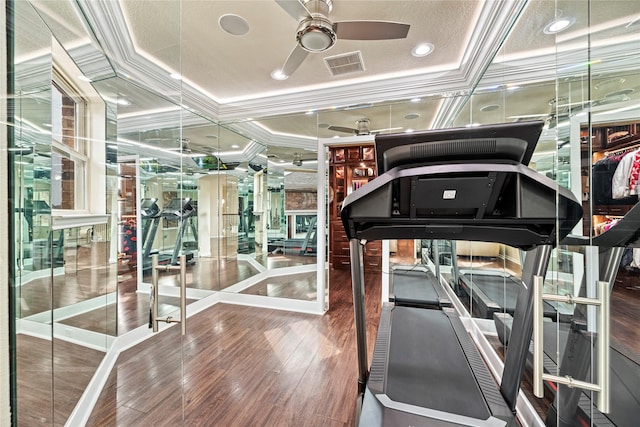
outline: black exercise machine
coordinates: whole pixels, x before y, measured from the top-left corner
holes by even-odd
[[[198,247],[198,235],[196,226],[194,222],[197,214],[197,211],[190,198],[174,198],[169,203],[160,213],[160,217],[168,221],[174,221],[179,222],[179,226],[176,241],[173,250],[170,254],[159,254],[159,264],[168,263],[172,265],[177,265],[181,250],[185,250],[186,260],[189,263],[193,263],[195,260],[193,252],[186,250],[191,248],[186,248],[184,238],[188,226],[193,234],[194,239],[189,245]]]
[[[514,316],[514,337],[506,357],[502,381],[499,389],[455,311],[449,308],[438,310],[384,304],[370,371],[368,366],[364,301],[364,281],[362,241],[385,239],[437,239],[495,241],[529,251],[523,269],[523,282],[531,284],[535,275],[544,277],[552,248],[558,240],[566,236],[582,217],[582,206],[571,193],[548,178],[526,167],[530,159],[543,126],[543,122],[524,122],[509,124],[376,136],[376,151],[379,176],[347,197],[344,202],[341,216],[350,245],[358,359],[359,385],[357,420],[361,426],[400,425],[515,425],[515,406],[532,330],[532,292],[520,293]]]

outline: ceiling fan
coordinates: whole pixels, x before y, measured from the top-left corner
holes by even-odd
[[[381,40],[406,38],[410,25],[403,23],[380,21],[350,21],[332,22],[328,17],[332,9],[333,0],[275,0],[287,13],[300,23],[296,34],[297,45],[289,55],[280,71],[285,78],[291,75],[301,64],[310,52],[315,53],[326,51],[334,45],[337,39],[362,40]]]
[[[371,121],[367,118],[357,119],[355,123],[357,127],[353,128],[338,126],[329,126],[327,129],[340,132],[349,133],[358,136],[366,135],[375,134],[386,131],[402,129],[401,127],[379,129],[371,130],[369,126]]]

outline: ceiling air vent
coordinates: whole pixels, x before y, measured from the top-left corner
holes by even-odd
[[[338,76],[351,73],[364,71],[365,69],[360,51],[359,51],[323,58],[332,76]]]

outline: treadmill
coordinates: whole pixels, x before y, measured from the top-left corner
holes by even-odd
[[[513,315],[515,310],[518,294],[522,288],[522,283],[519,278],[505,272],[494,270],[457,270],[457,276],[456,291],[459,296],[468,300],[471,312],[482,318],[493,319],[494,313],[506,313]],[[564,322],[570,321],[572,313],[565,313],[558,310],[556,304],[545,301],[543,305],[543,312],[544,316],[553,320],[557,319]]]
[[[143,198],[141,202],[140,213],[142,225],[143,224],[141,237],[142,245],[142,251],[143,255],[142,259],[143,263],[143,270],[147,270],[151,268],[152,264],[151,259],[151,255],[159,252],[153,249],[153,245],[161,217],[161,211],[157,203],[157,198]]]
[[[438,281],[439,274],[434,274],[424,265],[406,266],[408,265],[397,265],[392,267],[391,281],[390,285],[391,293],[389,300],[399,306],[430,308],[436,308],[451,307],[451,302],[448,296]]]
[[[360,426],[404,425],[423,426],[465,425],[470,426],[515,426],[515,406],[532,331],[532,285],[520,294],[514,318],[514,336],[506,358],[502,381],[498,387],[455,311],[446,307],[439,310],[384,304],[370,370],[368,366],[362,241],[383,239],[434,239],[496,241],[529,251],[523,269],[523,282],[531,284],[535,275],[544,277],[552,247],[574,227],[582,217],[582,206],[568,190],[560,187],[553,181],[527,167],[544,123],[538,121],[376,136],[376,152],[379,176],[347,197],[340,214],[350,245],[351,267],[358,359],[358,399],[356,419]]]
[[[169,258],[161,256],[159,262],[174,265],[178,265],[178,258],[183,247],[184,238],[187,226],[190,226],[191,231],[195,239],[194,243],[197,248],[197,240],[198,236],[196,226],[193,221],[197,212],[196,208],[192,203],[190,198],[174,198],[169,203],[161,212],[161,217],[168,220],[175,221],[179,221],[180,225],[178,231],[177,239],[173,250]],[[187,263],[191,263],[195,262],[193,251],[185,254]]]

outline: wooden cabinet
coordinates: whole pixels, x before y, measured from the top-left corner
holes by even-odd
[[[339,147],[330,147],[329,194],[329,220],[330,224],[329,237],[329,256],[332,267],[339,269],[351,269],[349,242],[340,218],[340,212],[344,199],[351,193],[375,178],[376,174],[374,145],[366,145]],[[382,245],[380,241],[366,243],[364,250],[364,271],[381,271],[382,259]]]
[[[592,126],[590,133],[588,127],[581,128],[580,135],[583,165],[590,165],[582,168],[582,186],[584,217],[584,235],[599,234],[602,225],[616,218],[625,215],[637,202],[639,198],[635,195],[621,199],[613,198],[611,180],[619,162],[624,157],[640,148],[640,120],[628,122],[612,123],[602,123]]]

